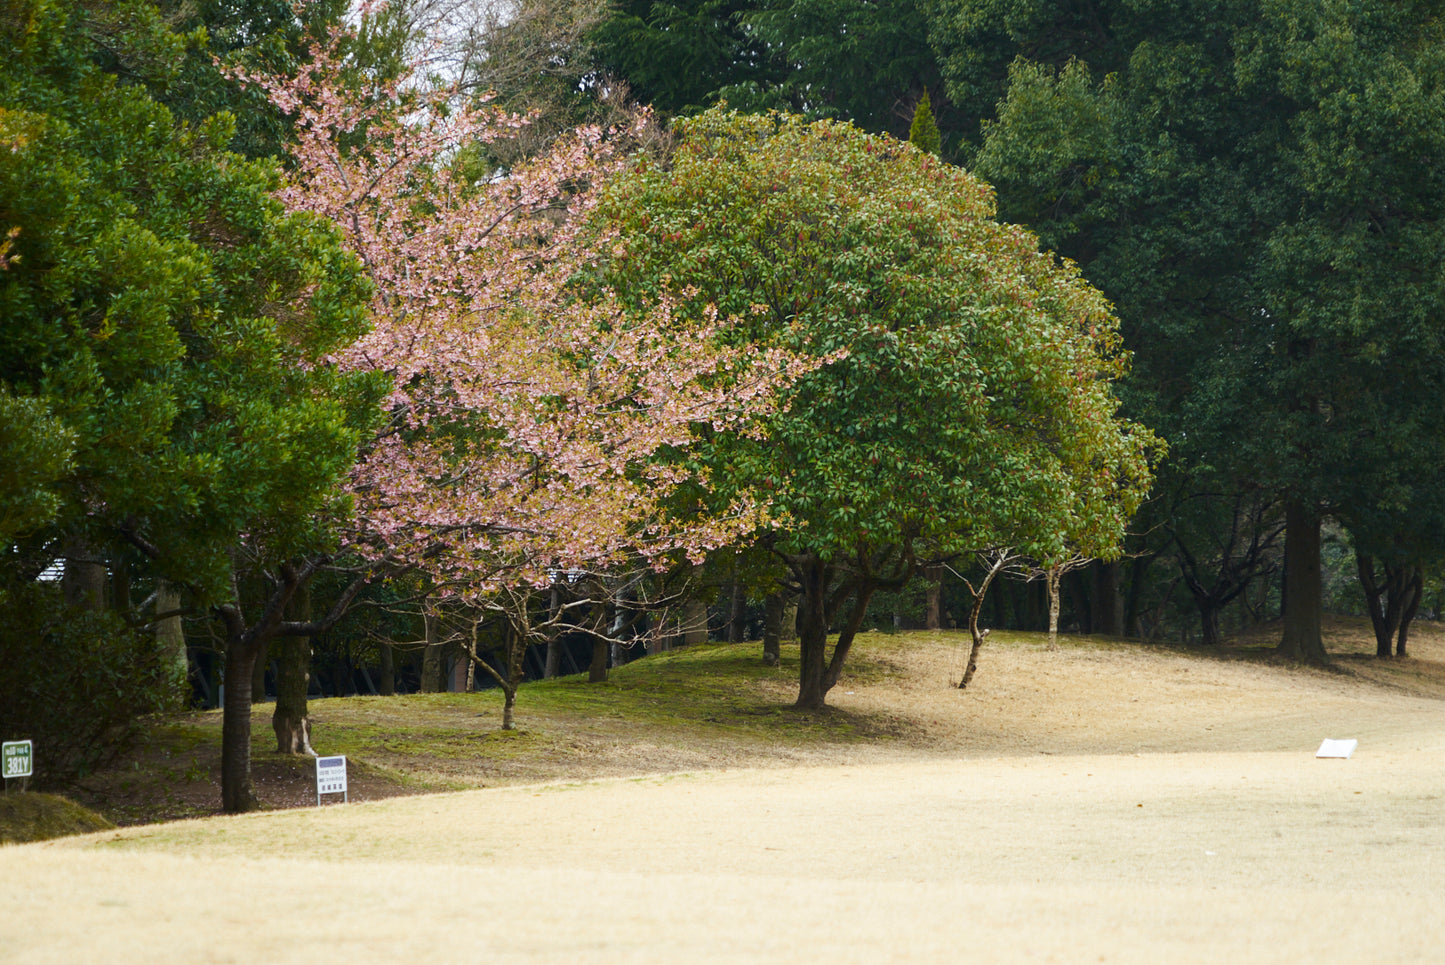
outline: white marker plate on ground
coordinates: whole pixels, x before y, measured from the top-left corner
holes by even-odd
[[[1357,739],[1324,739],[1316,754],[1316,758],[1333,758],[1346,759],[1350,758],[1358,743]]]

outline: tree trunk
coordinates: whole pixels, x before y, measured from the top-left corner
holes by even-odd
[[[1406,583],[1406,601],[1402,609],[1402,615],[1398,635],[1395,656],[1400,658],[1407,657],[1407,641],[1409,628],[1418,611],[1423,595],[1424,567],[1418,564],[1412,567],[1412,575]]]
[[[1140,555],[1131,559],[1129,585],[1125,597],[1123,630],[1126,636],[1137,638],[1142,635],[1139,624],[1143,588],[1148,569],[1152,561],[1152,557]]]
[[[1390,658],[1403,613],[1403,586],[1406,568],[1385,563],[1385,581],[1381,584],[1376,575],[1376,561],[1374,557],[1357,549],[1356,553],[1357,571],[1362,590],[1365,596],[1377,647],[1376,658]]]
[[[970,608],[969,627],[971,642],[970,656],[962,679],[959,684],[959,689],[966,689],[976,673],[978,660],[984,640],[989,631],[979,631],[978,620],[986,594],[991,584],[1012,558],[1008,552],[1002,552],[994,560],[974,597]]]
[[[943,627],[942,614],[942,589],[941,585],[943,570],[942,566],[931,566],[924,569],[923,574],[926,581],[925,612],[925,629],[932,630],[939,630]]]
[[[742,643],[746,634],[746,607],[747,599],[745,585],[740,581],[734,581],[731,586],[728,612],[727,643]]]
[[[1322,666],[1329,661],[1322,639],[1321,522],[1318,512],[1291,499],[1286,506],[1285,571],[1285,597],[1283,619],[1283,635],[1277,651],[1286,659]]]
[[[1062,568],[1057,565],[1049,567],[1046,571],[1046,576],[1048,607],[1048,649],[1052,651],[1057,650],[1057,643],[1060,602],[1060,585],[1063,574]]]
[[[379,644],[380,664],[379,696],[395,696],[395,657],[393,648],[390,642],[383,641]]]
[[[272,717],[272,726],[277,742],[277,752],[283,754],[317,756],[310,742],[311,732],[307,700],[312,652],[311,638],[302,636],[288,636],[275,641],[278,669],[276,685],[277,695]],[[303,620],[311,620],[310,587],[301,587],[293,599],[293,606]]]
[[[265,702],[266,696],[265,679],[268,657],[268,648],[263,644],[255,657],[251,680],[252,705]]]
[[[593,642],[592,654],[588,672],[588,683],[594,683],[606,682],[608,678],[608,641],[600,637],[594,637]]]
[[[106,598],[107,568],[98,558],[92,547],[78,539],[69,541],[64,548],[65,558],[61,582],[63,600],[67,606],[97,612],[105,609]]]
[[[419,690],[424,693],[440,693],[443,685],[442,646],[439,642],[439,633],[438,618],[428,609],[424,616],[424,621],[426,644],[424,652]]]
[[[829,569],[820,559],[812,558],[804,562],[798,570],[803,590],[799,600],[798,625],[800,652],[800,687],[796,705],[799,709],[814,710],[824,707],[826,690],[824,686],[828,621],[826,610],[826,599]]]
[[[1087,584],[1081,571],[1076,569],[1066,572],[1062,577],[1062,585],[1071,597],[1079,633],[1087,635],[1094,632]]]
[[[784,608],[784,594],[780,591],[771,593],[765,599],[763,643],[763,661],[766,666],[775,667],[779,664]]]
[[[157,623],[155,629],[156,638],[174,669],[177,679],[183,683],[188,680],[189,665],[182,617],[177,612],[181,607],[181,596],[175,585],[164,579],[157,579],[155,610],[157,615],[172,613],[177,615],[161,618]]]
[[[226,651],[226,663],[222,750],[222,804],[224,812],[234,814],[256,810],[260,805],[251,782],[250,756],[251,752],[251,672],[259,649],[257,645],[244,645],[236,634],[231,634]]]
[[[1202,637],[1201,646],[1205,648],[1216,649],[1221,646],[1221,638],[1219,620],[1220,607],[1211,599],[1203,599],[1195,598],[1200,616]]]
[[[287,637],[277,641],[277,657],[278,669],[276,702],[272,717],[272,725],[277,741],[277,752],[283,754],[316,756],[310,742],[311,728],[308,712],[307,695],[310,680],[311,642],[308,637]]]
[[[1123,637],[1123,623],[1118,591],[1118,562],[1096,561],[1093,565],[1094,575],[1092,601],[1092,622],[1093,632],[1116,637]]]
[[[836,602],[852,597],[851,609],[829,656],[827,650],[827,636],[831,613],[828,607],[828,592],[833,569],[815,556],[800,564],[796,571],[804,590],[799,602],[800,686],[796,708],[803,710],[819,710],[825,706],[826,694],[837,682],[855,636],[865,617],[874,586],[872,581],[862,580]]]

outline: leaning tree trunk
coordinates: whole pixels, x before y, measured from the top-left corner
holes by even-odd
[[[988,634],[987,630],[979,631],[978,620],[986,594],[992,582],[1012,558],[1008,552],[1002,552],[993,562],[974,596],[969,615],[969,627],[971,639],[970,657],[958,689],[966,689],[976,673],[980,652],[985,638]]]
[[[1286,659],[1317,665],[1329,663],[1322,636],[1321,521],[1319,513],[1293,499],[1286,504],[1285,571],[1283,633],[1277,652]]]

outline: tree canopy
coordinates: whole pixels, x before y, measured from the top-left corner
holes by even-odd
[[[768,493],[781,520],[772,543],[794,569],[815,631],[802,639],[821,654],[825,596],[853,600],[854,630],[876,586],[911,574],[919,559],[1005,545],[1042,557],[1060,556],[1069,545],[1108,556],[1149,482],[1150,432],[1118,418],[1110,384],[1127,366],[1107,303],[1070,266],[1039,250],[1029,232],[994,221],[991,189],[977,178],[891,139],[868,136],[846,124],[713,110],[678,125],[682,141],[667,165],[641,161],[609,186],[598,216],[619,235],[605,279],[639,308],[669,297],[686,307],[709,305],[743,321],[739,331],[761,345],[779,345],[828,362],[786,392],[787,410],[771,419],[765,443],[725,437],[711,453],[719,478]],[[827,674],[805,665],[801,705],[820,704],[847,653],[847,632]]]
[[[1283,4],[1100,4],[1095,12],[1109,28],[1085,44],[1064,44],[1075,12],[1025,5],[1016,19],[964,0],[947,5],[997,57],[1002,37],[1017,54],[996,121],[986,126],[977,170],[997,183],[1005,213],[1035,226],[1048,243],[1073,256],[1119,306],[1127,342],[1138,352],[1133,410],[1176,440],[1174,470],[1273,493],[1289,514],[1288,543],[1304,554],[1292,569],[1283,651],[1295,657],[1321,661],[1318,584],[1303,575],[1318,568],[1319,520],[1329,514],[1360,521],[1411,502],[1414,487],[1432,485],[1404,468],[1406,450],[1437,447],[1445,429],[1440,400],[1442,181],[1439,174],[1445,98],[1438,24],[1429,6],[1411,3]],[[974,76],[956,64],[949,81],[961,89]]]

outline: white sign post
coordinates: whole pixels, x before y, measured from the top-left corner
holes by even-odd
[[[23,741],[7,741],[0,745],[0,761],[3,761],[3,778],[7,782],[12,779],[18,779],[22,781],[21,787],[24,791],[25,780],[33,775],[33,746],[30,740]]]
[[[322,794],[342,793],[344,802],[350,803],[347,791],[346,758],[342,755],[332,757],[317,757],[316,762],[317,803],[320,807]]]

